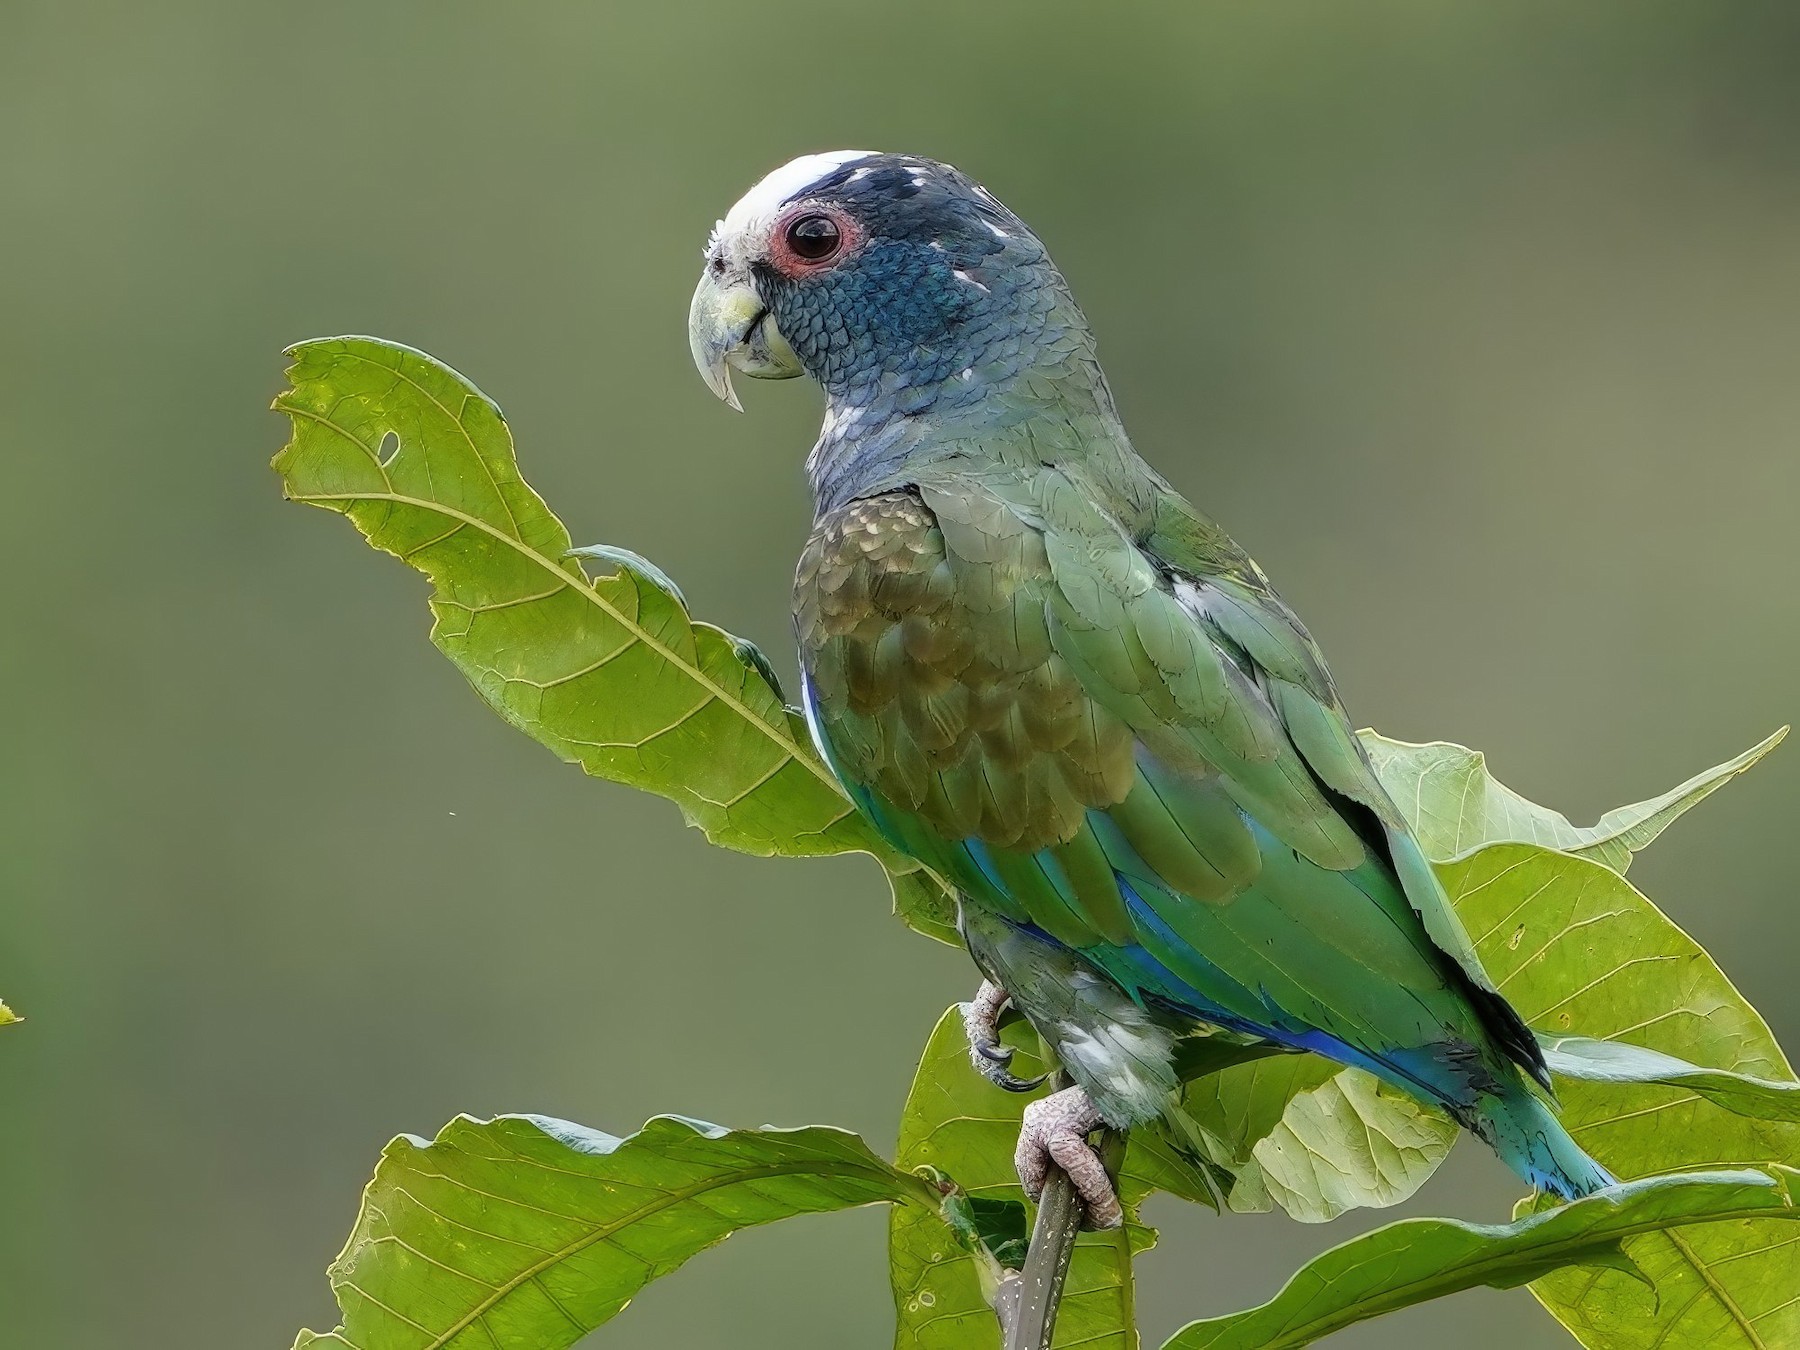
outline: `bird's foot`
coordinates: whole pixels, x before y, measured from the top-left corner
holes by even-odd
[[[1024,1188],[1034,1201],[1040,1198],[1051,1166],[1064,1171],[1086,1207],[1089,1227],[1099,1229],[1118,1228],[1123,1222],[1122,1209],[1114,1186],[1096,1149],[1089,1143],[1089,1135],[1105,1123],[1098,1109],[1080,1087],[1069,1087],[1026,1105],[1014,1162]]]
[[[965,1029],[969,1041],[971,1061],[978,1072],[1001,1089],[1014,1092],[1029,1092],[1043,1083],[1048,1075],[1027,1079],[1013,1075],[1008,1068],[1015,1051],[1000,1040],[998,1028],[999,1018],[1011,999],[1004,989],[992,981],[984,980],[973,1001],[961,1005]]]

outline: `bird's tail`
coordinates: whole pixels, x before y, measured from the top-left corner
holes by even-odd
[[[1482,1096],[1469,1127],[1492,1146],[1503,1162],[1534,1187],[1573,1201],[1616,1183],[1614,1178],[1579,1147],[1548,1106],[1521,1083],[1503,1095]]]

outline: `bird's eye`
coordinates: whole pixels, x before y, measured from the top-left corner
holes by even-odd
[[[810,214],[799,217],[788,226],[786,233],[786,243],[796,256],[810,262],[824,261],[837,252],[841,245],[841,235],[837,224],[827,216],[820,214]]]

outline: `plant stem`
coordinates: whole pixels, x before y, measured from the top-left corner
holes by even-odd
[[[1050,1350],[1055,1323],[1076,1240],[1087,1212],[1065,1172],[1052,1166],[1040,1198],[1026,1260],[1021,1270],[1007,1272],[999,1284],[994,1306],[1003,1334],[1004,1350]],[[1052,1091],[1069,1086],[1070,1080],[1064,1072],[1054,1072],[1050,1085]]]
[[[1076,1239],[1085,1215],[1085,1208],[1065,1173],[1052,1169],[1040,1200],[1027,1258],[1022,1271],[1008,1273],[1000,1288],[996,1306],[1004,1333],[1005,1350],[1049,1350],[1057,1314]]]

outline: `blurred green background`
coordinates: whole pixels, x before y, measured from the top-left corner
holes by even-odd
[[[7,634],[0,646],[0,992],[31,1020],[0,1035],[0,1346],[284,1348],[299,1325],[334,1321],[324,1276],[383,1141],[465,1112],[544,1111],[620,1132],[665,1109],[732,1123],[836,1121],[889,1145],[914,1054],[942,1006],[973,988],[966,959],[902,931],[867,860],[778,864],[712,851],[664,803],[586,780],[499,722],[427,643],[423,584],[327,515],[283,504],[269,470],[284,344],[333,332],[371,332],[422,346],[468,373],[508,410],[527,472],[577,535],[642,550],[680,579],[696,608],[790,661],[787,586],[809,514],[800,473],[818,402],[802,385],[747,388],[748,417],[723,411],[690,370],[683,319],[709,225],[753,179],[798,152],[849,145],[924,152],[969,169],[1037,227],[1074,281],[1141,449],[1256,552],[1329,651],[1356,716],[1395,735],[1478,745],[1509,784],[1582,817],[1668,786],[1796,716],[1800,654],[1800,9],[1789,3],[830,4],[102,3],[6,0],[0,55],[0,423]],[[879,1214],[861,1211],[744,1234],[649,1292],[594,1342],[615,1347],[877,1347],[889,1336]],[[1684,822],[1632,872],[1800,1049],[1794,861],[1800,754],[1790,748]],[[1221,1219],[1162,1203],[1163,1247],[1141,1263],[1146,1333],[1268,1296],[1297,1262],[1373,1220],[1306,1229],[1278,1217]],[[1526,1295],[1481,1293],[1344,1334],[1336,1345],[1552,1346],[1562,1338]],[[1514,1189],[1497,1162],[1467,1145],[1409,1209],[1498,1219]]]

